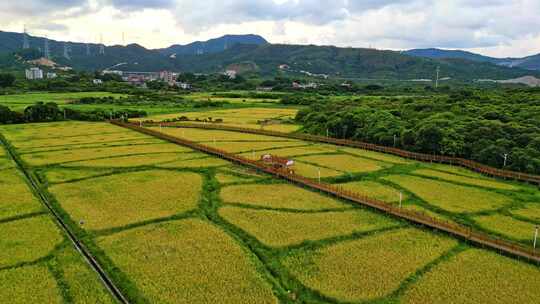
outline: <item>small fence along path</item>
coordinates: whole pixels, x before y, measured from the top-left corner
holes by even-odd
[[[151,123],[145,122],[143,126],[155,126],[185,128],[192,128],[216,130],[229,131],[254,134],[289,138],[315,142],[327,143],[342,146],[352,147],[372,151],[390,154],[417,161],[446,164],[464,167],[485,175],[495,177],[520,181],[535,184],[540,186],[540,176],[507,170],[499,169],[484,165],[477,162],[461,158],[412,152],[396,148],[383,146],[351,140],[297,133],[288,133],[258,129],[244,128],[208,123],[157,123],[153,122]]]
[[[296,184],[311,188],[339,198],[378,210],[409,221],[439,230],[469,241],[475,244],[486,247],[534,262],[540,263],[540,252],[506,240],[500,239],[490,235],[472,230],[472,228],[462,225],[448,222],[434,218],[422,213],[397,207],[383,201],[371,198],[367,196],[352,192],[330,184],[323,183],[301,176],[294,174],[290,174],[265,166],[259,162],[252,160],[214,148],[207,146],[185,139],[169,135],[156,131],[142,127],[138,124],[126,123],[115,121],[111,121],[112,124],[130,129],[174,143],[225,159],[235,163],[250,167]]]

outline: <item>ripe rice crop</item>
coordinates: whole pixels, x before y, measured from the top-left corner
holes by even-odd
[[[506,216],[497,214],[495,215],[479,216],[474,218],[474,221],[482,227],[489,230],[515,239],[532,242],[535,230],[535,224],[530,223],[517,220],[509,216]]]
[[[433,177],[442,179],[453,182],[457,182],[472,185],[497,189],[508,190],[515,190],[519,189],[515,186],[507,183],[490,180],[483,178],[479,177],[475,178],[445,173],[433,170],[425,169],[421,169],[419,170],[413,171],[413,174],[416,174],[428,177]]]
[[[449,173],[465,176],[476,178],[485,178],[485,176],[481,174],[475,172],[471,170],[456,166],[447,165],[441,164],[428,164],[430,165],[425,165],[435,170],[443,171]]]
[[[55,164],[77,161],[82,161],[91,159],[121,156],[126,156],[140,154],[167,153],[178,153],[187,152],[192,150],[173,144],[158,144],[154,145],[127,146],[115,147],[110,147],[86,149],[72,149],[53,152],[35,153],[23,155],[23,160],[29,164],[35,166]]]
[[[345,189],[373,198],[392,203],[395,202],[399,202],[400,196],[400,191],[390,186],[385,185],[377,182],[371,181],[363,181],[359,182],[354,182],[338,185]],[[406,194],[402,194],[403,202],[408,198]]]
[[[0,288],[0,299],[11,304],[44,303],[63,303],[63,301],[57,284],[53,276],[45,266],[24,266],[24,267],[0,270],[0,282],[2,282],[2,288]]]
[[[98,244],[121,270],[128,275],[149,302],[160,303],[278,303],[269,285],[256,270],[253,260],[246,255],[246,251],[239,246],[233,239],[216,227],[200,220],[186,220],[162,223],[129,230],[99,239]]]
[[[54,145],[46,144],[41,146],[37,145],[27,148],[20,148],[16,150],[20,153],[24,153],[51,152],[64,150],[81,149],[91,149],[100,148],[115,147],[134,146],[156,144],[164,144],[165,142],[160,140],[149,138],[135,138],[131,139],[123,139],[116,141],[115,140],[109,141],[105,141],[101,142],[92,140],[92,142],[79,144],[64,144]],[[63,143],[67,142],[64,139]]]
[[[152,154],[142,155],[124,156],[107,158],[75,162],[65,164],[62,166],[69,167],[80,167],[78,166],[87,167],[110,168],[121,168],[143,166],[149,166],[156,165],[162,163],[171,162],[177,160],[181,154],[171,153],[164,154]]]
[[[44,211],[41,205],[37,200],[27,186],[21,173],[17,169],[12,168],[0,170],[0,220],[3,219],[35,212]],[[9,161],[10,165],[13,162]]]
[[[46,178],[49,183],[59,183],[68,182],[72,180],[87,178],[91,178],[97,176],[113,172],[113,170],[103,169],[99,170],[88,168],[90,169],[82,169],[56,168],[47,169],[45,173]]]
[[[511,213],[534,221],[540,222],[540,203],[528,203],[530,204],[526,204],[525,208],[518,209],[514,210],[510,210]]]
[[[343,242],[313,251],[303,251],[289,255],[282,263],[304,284],[308,287],[319,291],[325,295],[342,301],[353,302],[371,300],[386,296],[396,290],[404,280],[414,274],[416,270],[429,263],[457,244],[457,241],[450,238],[426,232],[419,229],[404,229],[400,230],[382,233],[356,240]]]
[[[222,184],[233,183],[250,181],[250,179],[233,175],[227,174],[219,173],[215,176],[217,180],[217,181]]]
[[[472,187],[461,186],[445,182],[410,176],[391,176],[383,178],[395,183],[409,190],[430,204],[451,212],[468,213],[482,211],[492,210],[500,208],[511,203],[511,199],[503,195]]]
[[[0,256],[0,268],[13,265],[24,262],[31,262],[47,255],[53,250],[55,246],[62,242],[63,238],[56,226],[48,216],[39,216],[0,224],[0,249],[2,254]]]
[[[250,141],[254,142],[265,141],[272,142],[279,141],[300,142],[296,140],[284,138],[253,134],[236,132],[217,130],[198,129],[190,128],[162,128],[161,131],[163,133],[197,142],[213,142],[214,140],[219,141]],[[160,127],[151,127],[152,130],[159,131]]]
[[[320,153],[328,153],[337,152],[337,149],[328,146],[318,145],[310,145],[308,146],[296,147],[277,149],[255,152],[255,158],[259,159],[261,155],[266,154],[270,154],[282,157],[293,157],[297,155],[306,155]],[[242,154],[242,156],[252,159],[252,152],[247,152]]]
[[[83,227],[87,229],[103,229],[117,227],[144,221],[170,216],[191,210],[197,207],[203,179],[197,174],[172,172],[168,171],[153,170],[148,171],[120,174],[72,183],[55,185],[49,188],[50,192],[55,195],[61,205],[70,215],[74,221],[84,221]]]
[[[218,142],[208,142],[204,143],[205,145],[232,153],[248,152],[260,150],[264,150],[276,148],[297,146],[299,144],[296,142],[287,141],[265,142],[264,141],[258,142]]]
[[[237,226],[256,238],[267,246],[276,247],[292,245],[296,244],[309,240],[313,241],[328,238],[346,235],[356,232],[365,232],[396,225],[397,223],[386,218],[368,211],[358,210],[334,212],[314,213],[303,213],[245,209],[234,207],[224,207],[219,210],[219,214],[229,222]]]
[[[82,136],[87,136],[91,134],[99,136],[99,134],[112,133],[140,135],[107,123],[77,122],[69,121],[71,122],[40,123],[24,125],[10,125],[2,126],[0,130],[6,131],[6,137],[11,141],[16,142],[30,140],[36,141],[42,139],[68,138]]]
[[[540,298],[540,268],[505,257],[492,252],[478,249],[470,249],[450,259],[443,262],[426,274],[406,292],[402,299],[402,303],[438,303],[442,304],[459,303],[486,303],[495,304],[518,303],[537,303]]]
[[[388,163],[395,164],[409,164],[414,162],[407,159],[392,155],[373,151],[365,150],[357,148],[351,148],[348,147],[344,148],[340,148],[341,151],[363,157],[369,158]]]
[[[132,142],[138,142],[150,139],[144,135],[135,133],[131,131],[126,131],[95,135],[90,134],[94,130],[89,130],[87,135],[82,134],[82,135],[67,137],[63,137],[58,135],[55,137],[39,139],[24,139],[20,141],[12,141],[12,143],[21,153],[36,152],[42,152],[39,150],[60,150],[63,148],[67,149],[76,148],[91,148],[92,145],[100,147],[107,143],[112,144],[125,143],[126,145]]]
[[[306,177],[311,178],[318,178],[320,172],[321,178],[341,176],[345,173],[336,170],[320,167],[313,165],[299,162],[295,162],[293,168],[296,174]]]
[[[339,154],[341,155],[327,155],[307,156],[298,158],[299,161],[308,162],[312,164],[317,164],[329,168],[345,172],[349,172],[353,173],[360,172],[373,172],[382,169],[387,165],[379,162],[347,155]]]
[[[236,203],[240,203],[249,205],[273,208],[282,208],[302,210],[317,210],[348,207],[348,205],[339,202],[326,196],[309,191],[292,185],[284,184],[261,185],[256,184],[254,185],[243,185],[224,187],[221,191],[221,197],[225,202]]]
[[[57,253],[56,258],[58,262],[57,267],[60,267],[65,280],[74,299],[74,303],[78,303],[82,304],[87,303],[98,303],[102,304],[109,303],[116,303],[111,297],[110,293],[105,288],[100,280],[93,270],[85,263],[79,253],[71,246],[68,246]]]
[[[191,159],[181,160],[173,162],[164,163],[156,166],[158,167],[165,168],[200,168],[217,167],[231,164],[229,162],[219,158],[213,157],[205,157],[203,158]]]

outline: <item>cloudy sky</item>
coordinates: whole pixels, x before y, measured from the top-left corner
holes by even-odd
[[[84,41],[98,42],[101,33],[105,44],[138,43],[149,48],[158,48],[177,43],[187,43],[197,40],[204,40],[226,34],[260,34],[273,43],[317,44],[360,47],[372,47],[382,49],[403,49],[432,47],[465,49],[493,56],[522,56],[540,53],[540,0],[198,0],[194,1],[178,0],[0,0],[0,30],[21,32],[26,24],[30,33],[59,40]]]

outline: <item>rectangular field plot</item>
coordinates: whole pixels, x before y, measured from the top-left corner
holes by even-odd
[[[508,183],[500,182],[494,180],[490,180],[482,177],[476,177],[476,178],[445,173],[434,170],[424,169],[413,171],[413,174],[416,174],[428,177],[433,177],[442,179],[448,181],[455,182],[472,185],[484,187],[505,190],[518,190],[519,188],[515,186]]]
[[[164,168],[202,168],[219,167],[223,166],[230,165],[230,162],[224,160],[219,158],[213,157],[204,157],[204,154],[202,154],[202,158],[200,154],[196,156],[197,158],[186,159],[157,165],[157,167]]]
[[[397,222],[388,219],[382,216],[366,211],[357,210],[333,212],[310,213],[287,212],[264,210],[258,210],[230,207],[224,207],[219,210],[219,214],[229,222],[242,229],[254,237],[267,246],[276,247],[293,245],[301,243],[305,241],[312,241],[352,234],[352,233],[365,232],[397,225]]]
[[[44,174],[46,178],[48,183],[61,183],[68,182],[73,180],[77,180],[90,178],[99,176],[109,174],[114,171],[110,169],[94,169],[90,168],[86,169],[76,168],[69,168],[57,167],[55,168],[48,168]]]
[[[287,141],[265,142],[221,142],[208,142],[203,144],[218,149],[231,153],[235,153],[256,151],[287,147],[297,146],[300,145],[296,142]]]
[[[82,167],[105,168],[124,168],[144,166],[155,166],[161,164],[175,161],[182,157],[182,154],[176,153],[161,153],[157,154],[136,155],[130,156],[122,156],[105,158],[93,160],[74,162],[63,164],[63,166],[68,167]]]
[[[428,203],[432,205],[451,212],[462,213],[468,213],[493,210],[506,206],[512,203],[512,199],[503,195],[485,190],[472,187],[461,186],[445,182],[410,176],[391,176],[383,178],[395,183],[405,188],[419,197]]]
[[[346,147],[344,148],[340,148],[340,152],[341,151],[362,157],[369,158],[388,163],[395,164],[409,164],[415,162],[410,160],[389,154],[381,153],[373,151],[365,150],[357,148],[352,148]]]
[[[69,143],[72,138],[62,139],[53,139],[60,142],[56,145],[51,145],[50,140],[40,140],[44,144],[39,147],[39,141],[33,143],[32,147],[26,148],[18,148],[17,151],[21,154],[41,152],[51,152],[76,149],[89,149],[113,147],[120,147],[135,146],[155,144],[162,144],[166,143],[158,139],[154,139],[149,137],[133,137],[133,134],[125,133],[130,136],[121,135],[122,134],[110,134],[111,138],[100,140],[103,136],[98,137],[96,136],[88,136],[83,139],[88,143]],[[128,137],[126,138],[116,140],[117,136]]]
[[[537,303],[540,296],[540,268],[524,263],[487,251],[476,249],[470,249],[441,263],[422,276],[419,281],[407,290],[402,298],[402,303],[488,303],[495,304],[518,303]]]
[[[322,145],[310,145],[306,146],[296,147],[268,150],[255,153],[255,159],[259,160],[261,156],[265,154],[270,154],[282,157],[293,157],[299,155],[304,155],[324,153],[336,153],[337,149],[330,146]],[[242,156],[248,158],[253,159],[253,156],[251,152],[247,152],[242,154]]]
[[[270,142],[281,141],[301,142],[297,140],[278,137],[244,133],[227,131],[187,128],[161,128],[161,132],[170,135],[187,139],[192,141],[201,142],[226,141],[247,141],[251,142],[266,141]],[[153,127],[149,128],[155,131],[160,131],[160,127]]]
[[[229,236],[211,224],[198,220],[183,220],[164,223],[133,229],[98,239],[98,244],[112,260],[115,265],[133,281],[141,296],[153,303],[278,303],[272,292],[272,288],[258,271],[253,258]]]
[[[456,245],[457,241],[450,238],[433,234],[417,229],[400,229],[402,230],[380,233],[355,240],[342,242],[313,251],[303,250],[292,253],[284,259],[283,264],[297,278],[308,287],[318,291],[327,296],[346,302],[357,302],[377,299],[389,295],[418,270],[436,259]]]
[[[57,227],[47,215],[18,220],[5,223],[0,223],[0,269],[9,266],[13,266],[20,263],[28,262],[32,262],[51,254],[54,248],[64,240]]]
[[[59,287],[52,273],[48,270],[47,266],[25,266],[24,267],[0,270],[0,282],[2,282],[2,288],[0,288],[0,299],[6,300],[10,299],[9,303],[64,303]]]
[[[29,189],[20,172],[14,168],[9,168],[7,169],[0,170],[0,220],[32,213],[44,211],[42,206]]]
[[[387,202],[394,203],[399,202],[400,198],[400,191],[390,186],[380,183],[372,181],[362,181],[358,182],[354,182],[343,184],[337,185],[340,186],[347,190],[352,191],[356,193]],[[408,198],[406,194],[402,194],[403,201]]]
[[[363,172],[372,172],[380,170],[389,166],[383,163],[366,159],[356,157],[348,155],[339,154],[337,155],[327,155],[307,156],[298,158],[299,161],[310,163],[337,170],[344,172],[356,173]]]
[[[120,174],[83,181],[52,186],[48,189],[57,199],[62,207],[66,210],[75,221],[84,221],[83,228],[96,230],[123,226],[149,220],[170,216],[195,209],[197,206],[202,185],[202,178],[197,174],[155,170]]]
[[[516,215],[527,219],[533,221],[540,223],[540,202],[538,203],[530,203],[526,204],[524,208],[510,210],[510,212],[514,215]]]
[[[525,241],[531,244],[534,237],[535,229],[536,225],[532,223],[521,221],[508,216],[496,214],[497,215],[493,215],[479,216],[474,218],[474,221],[482,227],[493,232],[518,240]]]
[[[125,156],[141,154],[178,153],[188,152],[192,150],[173,144],[151,144],[149,145],[126,146],[116,147],[109,147],[86,149],[70,149],[61,151],[26,154],[22,156],[24,161],[31,165],[35,166],[56,164],[104,158],[119,156]]]
[[[323,210],[350,207],[347,205],[339,202],[326,196],[291,185],[283,184],[262,185],[256,184],[254,185],[241,185],[225,187],[221,190],[221,197],[223,201],[230,203],[239,203],[254,206],[279,209],[312,210]]]
[[[8,125],[0,127],[0,129],[5,134],[6,138],[14,143],[31,140],[35,141],[45,139],[58,139],[94,135],[99,136],[103,134],[113,133],[128,133],[128,131],[104,122],[99,123],[89,122],[58,122],[54,123],[40,123],[13,125]]]

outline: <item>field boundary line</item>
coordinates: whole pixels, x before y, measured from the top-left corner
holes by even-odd
[[[524,182],[536,184],[540,187],[540,176],[536,175],[507,170],[496,168],[478,163],[478,162],[462,158],[413,152],[401,149],[357,141],[299,133],[287,133],[274,131],[237,127],[208,123],[203,124],[185,123],[166,123],[144,122],[144,126],[155,126],[185,128],[191,128],[215,130],[230,131],[236,132],[270,136],[281,137],[331,144],[356,148],[388,154],[423,162],[438,163],[447,164],[467,168],[479,173],[494,177],[498,177],[506,179],[512,179]]]
[[[128,304],[130,303],[120,290],[108,276],[99,263],[85,246],[71,230],[54,208],[45,194],[40,190],[40,186],[33,177],[30,172],[27,171],[22,161],[13,150],[14,149],[6,138],[0,133],[0,143],[2,143],[7,152],[7,154],[15,163],[18,170],[22,172],[28,185],[32,191],[53,216],[60,228],[68,237],[72,244],[87,263],[98,275],[103,284],[116,300],[124,304]]]
[[[396,217],[404,219],[410,222],[433,228],[435,229],[469,241],[475,244],[529,260],[540,263],[540,252],[516,243],[489,235],[481,232],[475,231],[470,227],[437,219],[422,213],[397,207],[383,201],[376,199],[347,190],[341,187],[328,184],[294,174],[288,173],[265,166],[258,161],[252,160],[221,150],[207,146],[185,139],[177,137],[142,127],[138,124],[126,123],[115,121],[111,121],[112,124],[165,140],[169,142],[184,146],[231,161],[238,164],[250,167],[296,184],[308,187],[342,199],[378,210]]]

